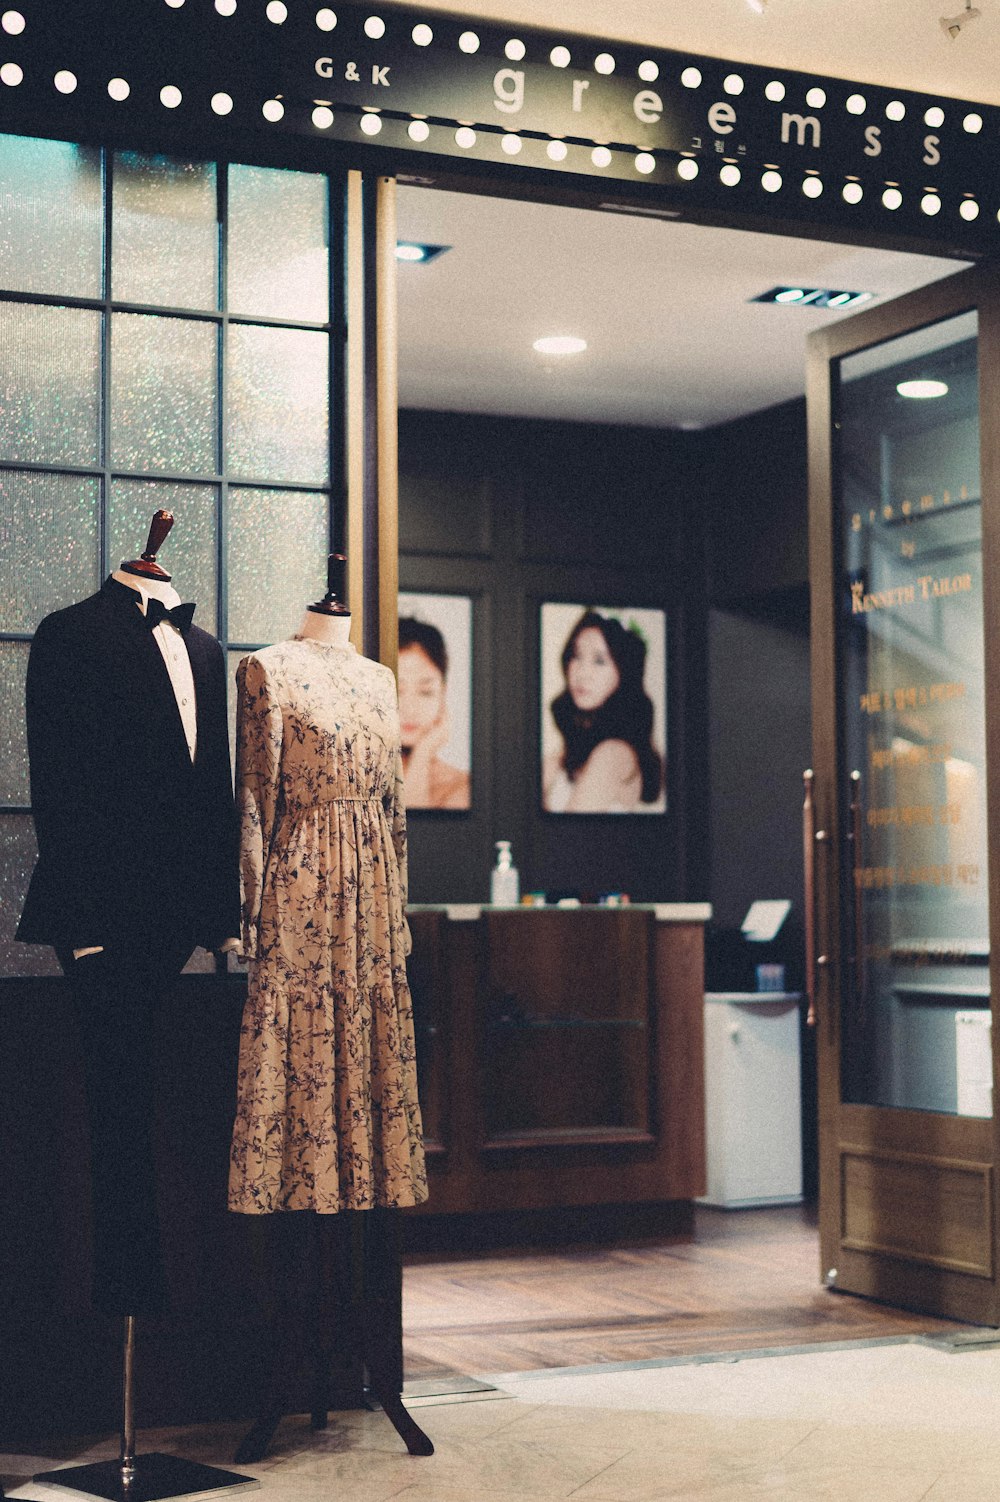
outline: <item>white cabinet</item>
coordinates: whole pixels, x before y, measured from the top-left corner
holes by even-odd
[[[704,1007],[706,1096],[707,1192],[700,1202],[730,1208],[800,1202],[802,1197],[799,995],[791,993],[707,993]]]

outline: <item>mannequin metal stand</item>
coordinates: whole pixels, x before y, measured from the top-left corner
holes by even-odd
[[[114,1502],[158,1502],[177,1497],[221,1495],[237,1487],[256,1489],[261,1484],[255,1478],[159,1452],[137,1455],[135,1450],[134,1384],[136,1319],[126,1315],[123,1358],[121,1449],[119,1459],[63,1468],[38,1474],[33,1479],[39,1483],[64,1487]]]

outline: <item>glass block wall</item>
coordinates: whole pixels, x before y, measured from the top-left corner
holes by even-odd
[[[305,604],[323,593],[331,524],[330,375],[331,366],[330,181],[320,174],[86,148],[64,142],[0,135],[0,976],[48,974],[59,970],[49,949],[12,941],[35,855],[24,723],[24,679],[31,637],[41,617],[90,594],[121,560],[141,553],[153,511],[166,507],[177,520],[159,556],[183,598],[197,600],[197,622],[218,636],[228,654],[231,682],[244,651],[293,633]]]

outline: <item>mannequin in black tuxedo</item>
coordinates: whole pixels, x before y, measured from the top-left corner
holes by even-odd
[[[239,931],[238,840],[231,783],[224,660],[218,641],[199,628],[170,625],[154,637],[166,576],[153,559],[156,576],[130,572],[138,563],[125,565],[95,595],[43,619],[32,642],[27,677],[27,722],[33,810],[39,855],[17,932],[19,940],[53,944],[71,986],[83,1050],[91,1127],[94,1204],[94,1300],[105,1313],[134,1314],[159,1310],[164,1297],[151,1142],[153,1038],[157,1007],[197,945],[216,950]]]

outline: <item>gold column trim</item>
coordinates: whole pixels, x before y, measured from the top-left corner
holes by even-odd
[[[359,652],[363,651],[364,591],[364,490],[365,468],[365,341],[364,242],[362,175],[358,170],[347,173],[345,250],[346,260],[346,356],[345,363],[346,525],[344,533],[347,557],[348,597],[352,613],[350,639]]]
[[[376,386],[378,450],[378,548],[379,610],[378,633],[380,660],[396,672],[398,657],[398,355],[396,179],[381,176],[376,183]]]

